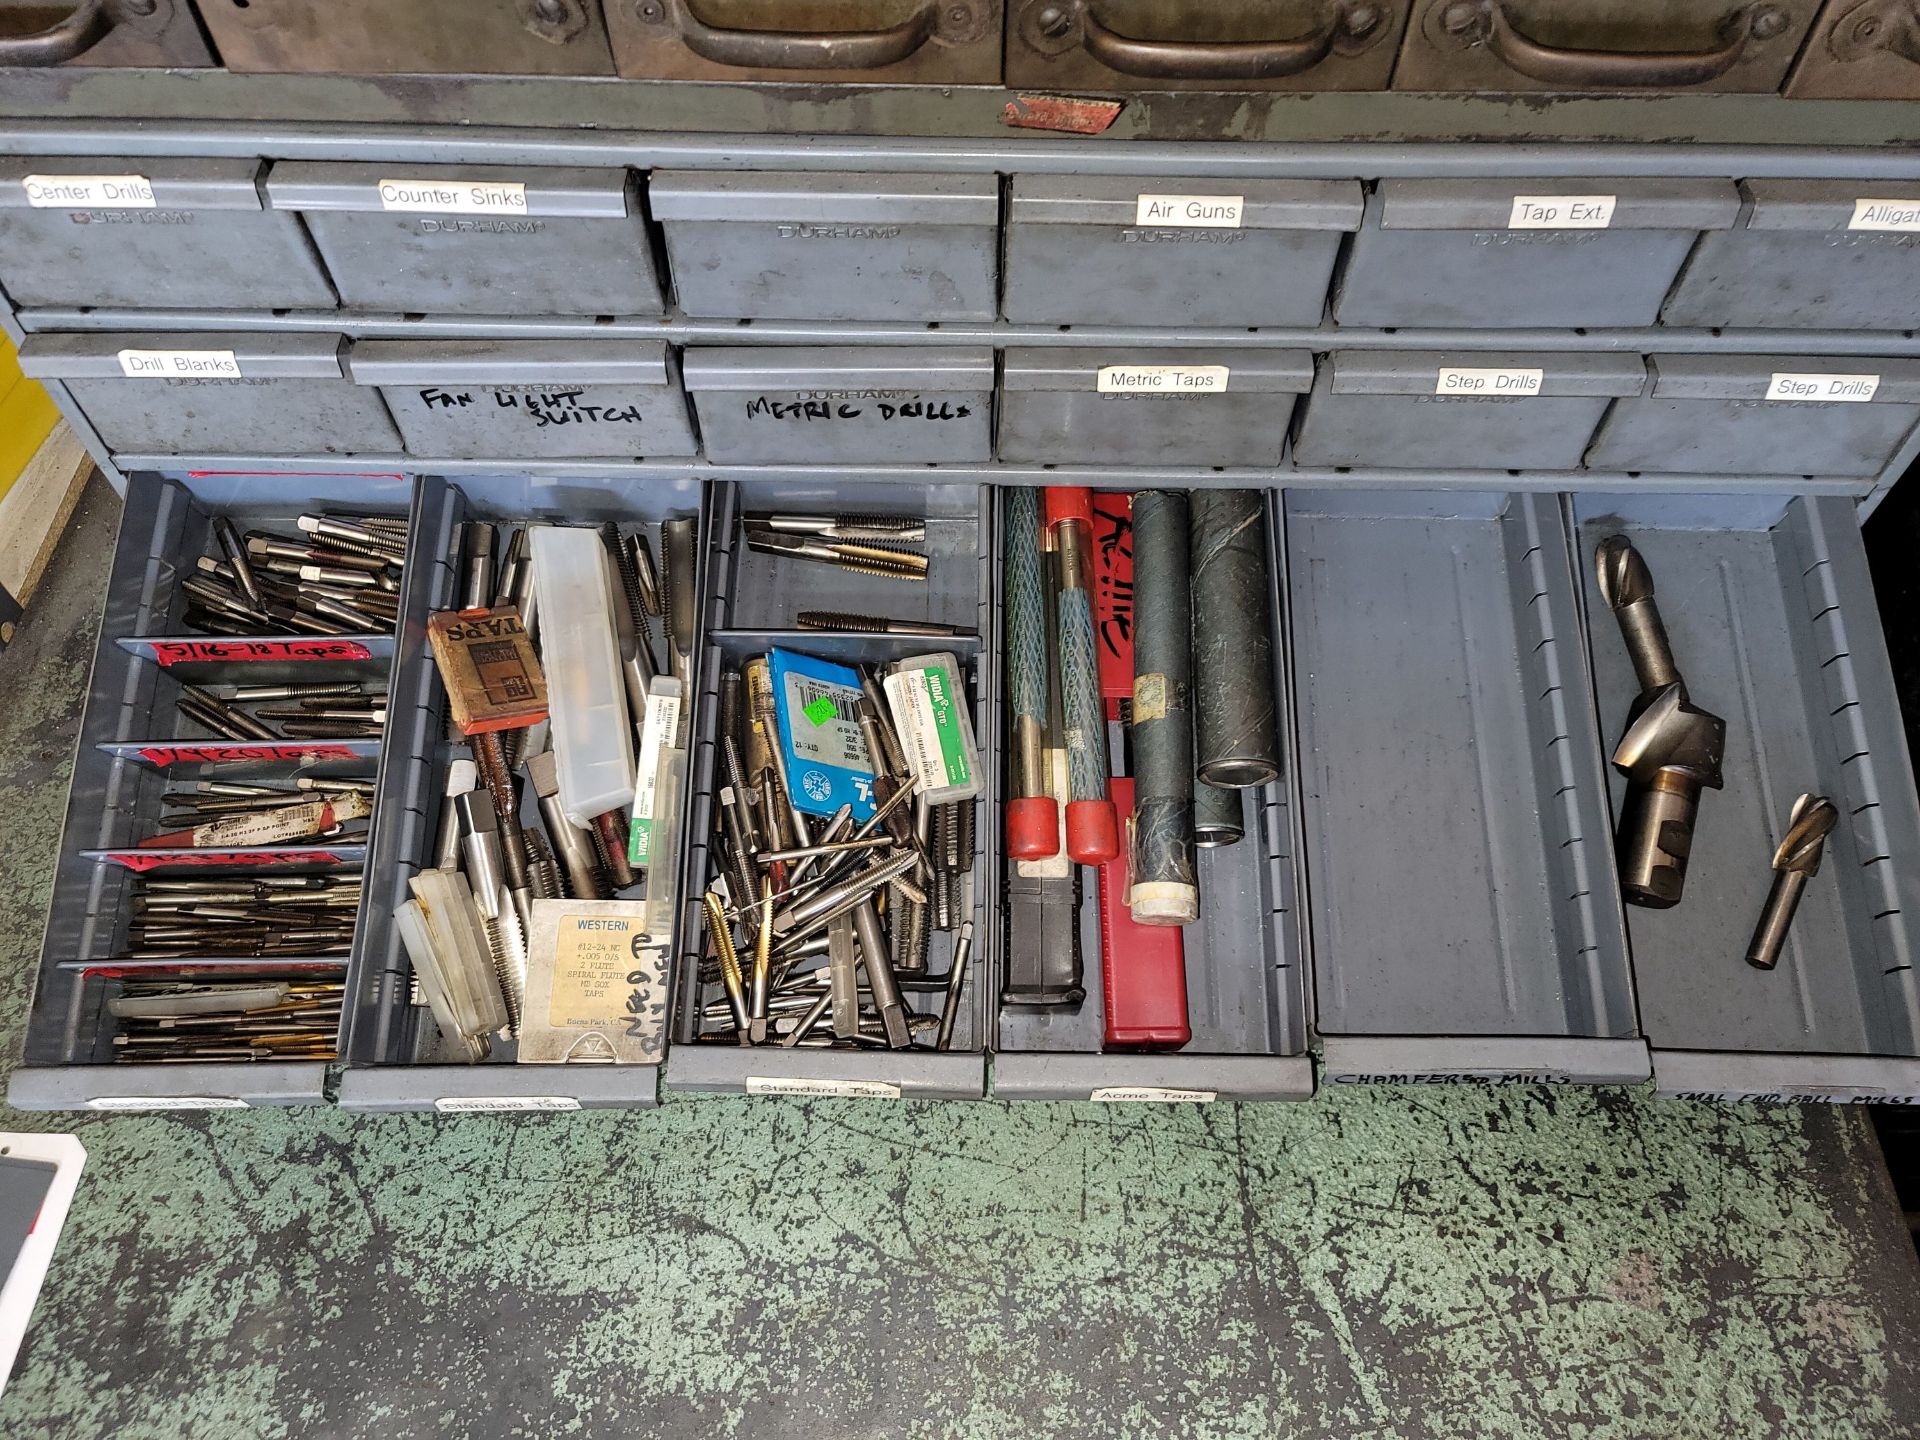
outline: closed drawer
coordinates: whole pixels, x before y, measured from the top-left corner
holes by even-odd
[[[1316,1013],[1328,1083],[1494,1078],[1631,1083],[1646,1078],[1649,1063],[1636,1018],[1619,895],[1608,853],[1605,783],[1563,511],[1555,497],[1480,493],[1394,494],[1356,492],[1288,492],[1285,553],[1296,707]]]
[[[1385,89],[1406,24],[1410,0],[1355,4],[1352,0],[1284,0],[1276,4],[1227,6],[1196,0],[1013,0],[1006,27],[1006,82],[1009,87],[1078,91],[1184,90],[1347,91]]]
[[[300,213],[318,246],[344,305],[360,309],[432,314],[539,315],[657,315],[663,306],[636,181],[623,170],[281,163],[268,176],[267,191],[273,209]]]
[[[367,342],[356,345],[349,364],[356,382],[377,387],[400,431],[407,453],[421,457],[525,459],[610,457],[629,458],[689,456],[697,450],[676,361],[661,342],[430,341]]]
[[[41,157],[0,161],[0,285],[17,306],[67,305],[175,308],[334,308],[336,298],[297,216],[267,210],[260,186],[264,163],[253,159],[158,159]]]
[[[1703,234],[1662,314],[1663,324],[1679,326],[1776,327],[1823,329],[1903,329],[1920,327],[1920,186],[1915,183],[1762,179],[1744,182],[1742,218],[1737,228]]]
[[[665,230],[677,300],[683,312],[695,317],[924,322],[992,318],[996,309],[999,201],[997,176],[971,176],[657,172],[649,188],[653,212]]]
[[[1197,466],[1278,466],[1296,399],[1312,384],[1312,358],[1308,353],[1240,350],[1097,350],[1074,348],[1031,348],[1007,350],[1003,365],[998,448],[1001,459],[1048,464],[1151,464]]]
[[[1582,0],[1572,4],[1541,0],[1417,0],[1394,78],[1396,91],[1591,92],[1641,90],[1771,94],[1779,89],[1813,21],[1819,0],[1774,0],[1748,6],[1728,0]]]
[[[1674,179],[1494,180],[1388,179],[1378,184],[1338,285],[1333,312],[1339,324],[1360,326],[1551,327],[1636,327],[1654,324],[1668,290],[1701,231],[1730,228],[1738,215],[1739,195],[1731,181]]]
[[[1624,534],[1647,562],[1677,667],[1693,703],[1726,719],[1722,788],[1703,791],[1682,899],[1670,909],[1628,908],[1627,923],[1642,1018],[1662,1094],[1818,1101],[1920,1098],[1920,991],[1913,968],[1920,903],[1920,809],[1854,507],[1845,498],[1574,496],[1593,676],[1605,745],[1617,743],[1640,688],[1619,629],[1599,593],[1592,556],[1602,540]],[[1771,860],[1802,794],[1828,797],[1838,812],[1817,873],[1807,882],[1776,970],[1757,970],[1743,958],[1774,875]],[[1625,778],[1612,779],[1615,808],[1624,800]]]
[[[1323,358],[1294,443],[1294,462],[1306,466],[1484,469],[1575,469],[1613,397],[1637,395],[1645,383],[1645,368],[1638,356],[1501,352],[1342,351]]]
[[[613,69],[600,0],[312,0],[215,0],[199,8],[229,70],[248,73],[591,75],[609,75]]]
[[[608,21],[620,74],[629,78],[949,85],[994,85],[1000,78],[1003,0],[963,0],[957,4],[931,0],[838,0],[809,4],[798,18],[791,7],[760,0],[662,0],[653,4],[623,0],[608,7]]]
[[[20,350],[21,369],[31,376],[62,382],[109,448],[117,452],[190,456],[221,454],[294,455],[393,452],[400,440],[377,394],[347,379],[342,353],[346,342],[339,335],[234,333],[124,333],[120,334],[52,334],[29,337]]]
[[[1784,93],[1795,98],[1879,99],[1904,100],[1920,98],[1920,50],[1915,47],[1915,11],[1903,0],[1826,0],[1813,26],[1812,33],[1787,82]]]
[[[1590,469],[1655,470],[1714,475],[1867,477],[1881,473],[1920,417],[1920,361],[1791,356],[1692,356],[1654,356],[1647,362],[1653,378],[1648,394],[1619,401],[1610,411],[1586,459]]]
[[[1003,307],[1008,320],[1078,325],[1167,326],[1314,326],[1320,322],[1341,236],[1359,225],[1362,199],[1358,182],[1293,180],[1178,180],[1114,177],[1015,176],[1009,194]]]
[[[830,463],[885,464],[979,461],[991,458],[994,355],[988,348],[734,348],[688,350],[684,364],[685,381],[697,414],[708,460],[731,464]]]

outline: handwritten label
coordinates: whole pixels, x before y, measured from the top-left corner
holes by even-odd
[[[340,856],[330,851],[263,853],[259,851],[207,851],[190,854],[165,853],[110,852],[105,856],[108,860],[138,872],[169,866],[194,867],[225,867],[246,866],[258,868],[312,865],[338,866],[344,863]]]
[[[128,378],[198,379],[221,378],[239,378],[243,373],[234,351],[229,350],[177,351],[122,349],[117,357],[123,375]]]
[[[1097,374],[1097,392],[1103,394],[1141,394],[1163,396],[1192,396],[1226,392],[1229,387],[1230,367],[1215,365],[1193,366],[1161,365],[1120,365],[1101,367]]]
[[[97,176],[67,176],[29,175],[21,181],[30,208],[156,209],[156,199],[150,180],[138,175]]]
[[[747,400],[746,413],[749,418],[810,421],[855,420],[867,413],[865,406],[827,399],[779,398],[769,395],[758,395]],[[897,402],[881,401],[873,402],[879,418],[884,421],[905,420],[941,421],[966,419],[973,413],[969,404],[916,398]]]
[[[1763,398],[1768,401],[1787,401],[1821,403],[1864,403],[1872,400],[1881,378],[1876,374],[1818,374],[1774,372]]]
[[[230,1097],[198,1096],[128,1096],[124,1097],[96,1097],[89,1100],[89,1107],[94,1110],[124,1113],[132,1113],[186,1110],[229,1110],[250,1108],[247,1101]]]
[[[1453,1071],[1431,1072],[1327,1072],[1323,1083],[1353,1085],[1392,1085],[1415,1084],[1456,1085],[1520,1085],[1572,1083],[1574,1078],[1568,1072],[1540,1070],[1536,1071]]]
[[[483,414],[507,421],[524,418],[530,428],[537,430],[553,427],[598,425],[629,426],[642,424],[646,416],[638,403],[594,403],[582,398],[590,392],[583,389],[558,391],[529,386],[500,386],[477,392],[429,387],[417,391],[421,404],[430,411],[467,410],[479,403]],[[491,408],[483,403],[488,395],[493,401]],[[513,412],[502,416],[499,411]]]
[[[1213,1090],[1186,1089],[1165,1087],[1131,1086],[1109,1086],[1094,1089],[1089,1096],[1091,1101],[1117,1103],[1211,1103],[1217,1100],[1217,1092]]]
[[[177,764],[212,764],[238,762],[347,760],[357,758],[359,752],[348,746],[308,743],[304,744],[245,744],[158,746],[145,747],[139,750],[140,758],[157,766],[166,767]]]
[[[371,658],[370,648],[358,642],[321,639],[282,641],[170,641],[152,643],[153,659],[164,668],[183,663],[220,661],[249,662],[297,660],[363,660]]]
[[[1851,231],[1882,232],[1920,232],[1920,201],[1861,198],[1855,201],[1854,210],[1847,227]]]
[[[452,1114],[508,1112],[559,1112],[578,1111],[583,1107],[576,1098],[561,1096],[525,1096],[521,1097],[439,1097],[434,1100],[434,1107],[437,1113]]]
[[[1508,227],[1515,230],[1604,229],[1610,227],[1616,204],[1616,195],[1584,195],[1562,196],[1517,195],[1513,198]]]
[[[1440,395],[1511,396],[1522,397],[1537,396],[1541,393],[1544,377],[1543,369],[1457,368],[1442,368],[1437,372],[1435,393]]]
[[[1920,1096],[1888,1094],[1875,1089],[1831,1088],[1815,1088],[1796,1090],[1752,1091],[1688,1090],[1680,1091],[1656,1090],[1656,1098],[1698,1102],[1776,1104],[1855,1104],[1920,1106]]]
[[[899,1085],[886,1082],[862,1080],[809,1079],[749,1076],[745,1081],[745,1093],[752,1095],[782,1095],[845,1098],[898,1099],[903,1095]]]
[[[524,182],[435,181],[415,179],[383,179],[378,182],[378,192],[383,210],[391,212],[475,215],[525,215],[530,214]]]
[[[1136,224],[1186,228],[1239,229],[1243,226],[1245,203],[1242,195],[1193,195],[1141,194],[1137,197]]]

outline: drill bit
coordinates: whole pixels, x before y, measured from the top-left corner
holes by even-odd
[[[1818,871],[1827,838],[1838,820],[1838,811],[1829,799],[1804,794],[1796,801],[1790,816],[1788,828],[1771,861],[1774,873],[1770,890],[1746,954],[1747,962],[1759,970],[1775,969],[1806,884]]]
[[[718,956],[722,981],[737,1030],[743,1043],[747,1042],[751,1024],[749,1008],[740,961],[723,901],[716,892],[708,891],[703,896],[703,908],[708,934]]]
[[[1726,721],[1692,704],[1678,670],[1655,599],[1653,580],[1644,559],[1626,536],[1616,534],[1595,549],[1596,578],[1602,599],[1615,613],[1641,689],[1629,712],[1628,725],[1611,761],[1630,781],[1616,831],[1616,849],[1624,900],[1650,908],[1669,908],[1681,900],[1701,791],[1721,788]]]
[[[689,518],[670,518],[661,523],[662,564],[659,588],[664,599],[670,654],[669,673],[689,687],[692,682],[692,658],[697,626],[698,596],[696,592],[698,532],[697,522]]]
[[[871,514],[842,514],[819,516],[774,513],[770,514],[749,514],[743,517],[743,524],[752,529],[813,536],[836,540],[877,540],[897,542],[923,542],[926,535],[926,522],[918,517]]]
[[[796,627],[803,631],[904,635],[935,638],[971,636],[975,633],[961,627],[932,622],[903,620],[875,615],[821,610],[801,610],[796,617]]]
[[[930,564],[927,556],[906,546],[875,541],[859,542],[824,542],[768,530],[747,529],[745,536],[749,549],[755,552],[822,562],[855,572],[904,581],[925,581]]]

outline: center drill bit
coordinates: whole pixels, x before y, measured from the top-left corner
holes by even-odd
[[[1770,890],[1746,954],[1747,962],[1756,968],[1769,971],[1776,967],[1806,883],[1818,872],[1827,836],[1837,823],[1838,811],[1828,798],[1802,794],[1791,812],[1788,828],[1772,859],[1774,874]]]
[[[1724,719],[1692,704],[1678,670],[1655,598],[1654,584],[1644,558],[1624,535],[1606,538],[1595,550],[1598,590],[1616,616],[1641,688],[1630,709],[1626,730],[1611,760],[1630,782],[1616,831],[1616,853],[1624,900],[1648,908],[1669,908],[1681,900],[1702,789],[1721,789],[1726,726]]]

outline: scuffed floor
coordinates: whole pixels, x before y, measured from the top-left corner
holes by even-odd
[[[1909,1437],[1920,1431],[1920,1275],[1860,1113],[1656,1104],[1625,1091],[1452,1088],[1344,1091],[1305,1105],[1140,1108],[716,1099],[555,1118],[348,1117],[331,1111],[253,1112],[187,1118],[8,1116],[15,1128],[78,1128],[91,1162],[18,1371],[0,1406],[0,1436],[51,1440],[310,1436],[1209,1437]],[[96,484],[58,568],[0,667],[0,1016],[12,1036],[26,1005],[115,505]]]

